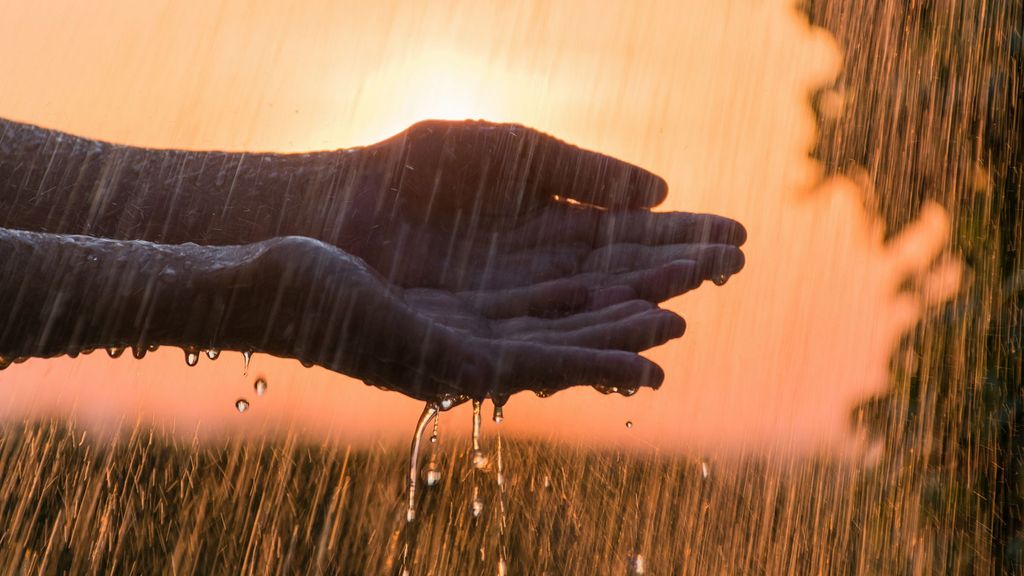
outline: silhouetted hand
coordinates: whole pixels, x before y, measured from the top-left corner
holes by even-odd
[[[637,298],[657,303],[698,286],[705,279],[724,280],[742,268],[743,256],[738,248],[747,237],[744,228],[734,220],[712,215],[650,212],[668,193],[664,180],[636,166],[567,144],[535,130],[518,125],[470,121],[424,121],[383,142],[357,151],[363,158],[363,189],[353,205],[358,216],[342,247],[359,256],[394,283],[406,287],[494,290],[556,279],[569,279],[589,290],[586,307],[595,308]]]
[[[391,285],[362,261],[332,246],[305,237],[273,239],[256,263],[259,276],[250,284],[264,295],[251,308],[277,311],[264,329],[280,338],[267,344],[270,350],[361,378],[367,382],[427,401],[493,398],[500,403],[515,391],[530,390],[549,393],[575,385],[588,385],[629,394],[641,386],[658,387],[664,374],[658,366],[635,353],[683,335],[684,323],[677,315],[638,299],[592,311],[567,314],[564,305],[585,296],[588,288],[557,280],[506,290],[455,292],[434,288],[401,289]],[[270,299],[278,302],[276,307],[265,305]]]

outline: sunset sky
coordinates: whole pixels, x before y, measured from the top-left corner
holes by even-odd
[[[197,149],[301,151],[370,144],[425,118],[478,118],[527,124],[573,143],[631,161],[666,177],[672,191],[661,209],[712,212],[735,218],[749,229],[745,269],[722,288],[709,284],[668,304],[687,319],[687,335],[650,353],[668,372],[663,388],[624,399],[581,388],[546,398],[514,396],[506,406],[503,433],[700,454],[757,451],[859,455],[867,449],[850,424],[850,408],[887,387],[888,361],[899,337],[919,320],[922,310],[955,294],[961,276],[958,262],[941,256],[949,234],[948,215],[934,204],[890,244],[864,199],[877,191],[864,178],[823,180],[809,155],[817,134],[809,96],[830,84],[841,67],[841,49],[786,1],[525,2],[508,9],[505,2],[306,1],[162,0],[8,0],[0,2],[0,117],[126,144]],[[198,431],[203,438],[291,430],[344,443],[409,438],[421,405],[321,369],[303,369],[297,362],[256,355],[245,375],[237,352],[187,368],[181,350],[162,349],[141,361],[97,353],[75,359],[31,360],[0,372],[0,417],[19,420],[35,415],[69,416],[100,426],[141,420],[189,437]],[[442,433],[468,433],[470,418],[465,407],[442,416]],[[258,398],[252,389],[256,375],[268,378],[268,392]],[[243,396],[252,404],[244,415],[233,406]],[[834,93],[832,113],[842,113],[840,92]],[[897,292],[909,277],[915,293]]]

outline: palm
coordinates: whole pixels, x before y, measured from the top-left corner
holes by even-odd
[[[571,386],[583,384],[628,394],[642,386],[658,387],[664,376],[660,367],[635,354],[681,336],[686,326],[681,317],[647,302],[634,300],[601,309],[553,318],[534,315],[546,311],[544,307],[552,302],[547,284],[496,293],[465,292],[455,293],[440,289],[406,289],[401,296],[402,303],[428,325],[441,344],[433,361],[434,366],[457,366],[452,376],[442,376],[443,371],[423,371],[422,363],[391,363],[379,385],[398,388],[406,394],[428,400],[492,397],[500,404],[511,394],[526,390],[549,393]]]
[[[365,229],[357,246],[347,247],[396,284],[407,287],[434,287],[452,289],[499,289],[561,279],[587,285],[594,296],[611,302],[638,296],[657,302],[699,285],[702,279],[728,277],[744,264],[738,247],[746,236],[738,222],[716,216],[674,213],[656,214],[647,209],[665,199],[666,185],[659,177],[627,163],[571,146],[537,131],[517,125],[476,122],[422,121],[391,139],[362,150],[372,178],[356,202]]]

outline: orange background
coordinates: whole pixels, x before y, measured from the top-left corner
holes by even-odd
[[[959,265],[950,259],[933,268],[950,228],[944,210],[931,205],[910,231],[888,246],[864,201],[870,182],[819,179],[819,167],[808,157],[816,132],[808,97],[835,77],[842,59],[827,33],[814,29],[787,1],[552,2],[244,1],[12,0],[0,3],[0,116],[87,136],[137,145],[207,149],[298,151],[363,145],[385,137],[422,118],[479,118],[528,124],[574,143],[630,160],[666,177],[673,192],[662,209],[716,212],[743,221],[750,233],[746,269],[720,289],[710,284],[669,304],[688,319],[687,336],[650,353],[668,372],[664,388],[625,399],[577,389],[546,399],[513,397],[501,429],[516,434],[674,451],[732,454],[749,451],[859,455],[868,449],[850,423],[850,407],[887,387],[887,365],[896,341],[928,307],[951,296],[959,284]],[[100,427],[141,420],[187,436],[295,431],[319,438],[358,443],[409,437],[419,404],[295,362],[256,355],[246,376],[238,353],[188,369],[180,350],[161,350],[141,361],[93,356],[29,361],[0,373],[0,417],[15,419],[50,414],[73,417]],[[462,409],[443,416],[444,429],[467,431],[470,416]],[[257,374],[271,382],[266,395],[257,397],[251,386]],[[842,92],[830,92],[828,113],[842,114]],[[252,403],[243,416],[233,406],[240,396]],[[900,295],[896,289],[910,277],[916,291]]]

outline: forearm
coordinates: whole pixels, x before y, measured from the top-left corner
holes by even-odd
[[[0,353],[3,357],[36,356],[45,357],[97,348],[145,347],[156,345],[173,345],[189,349],[210,348],[245,349],[253,345],[262,327],[243,311],[261,303],[261,293],[253,287],[256,279],[255,265],[264,249],[261,245],[214,247],[191,245],[170,246],[138,241],[101,240],[88,237],[45,234],[3,229],[0,234]]]
[[[138,351],[154,346],[174,346],[196,354],[205,349],[259,352],[298,360],[371,381],[390,382],[430,354],[431,338],[422,320],[402,303],[399,292],[383,283],[362,261],[322,242],[300,237],[277,238],[247,245],[211,247],[192,244],[169,245],[0,229],[0,365],[19,357],[49,357],[101,348],[132,348]]]
[[[0,226],[13,229],[176,244],[188,242],[210,245],[245,244],[284,235],[303,235],[344,247],[353,192],[364,189],[375,171],[365,165],[369,155],[342,150],[296,154],[247,153],[150,149],[110,144],[0,119]]]

